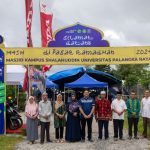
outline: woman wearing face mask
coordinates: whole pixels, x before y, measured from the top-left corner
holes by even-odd
[[[79,111],[80,113],[79,109],[80,105],[79,107],[79,102],[77,101],[76,96],[75,94],[72,94],[71,99],[72,100],[68,105],[68,115],[67,119],[66,132],[66,140],[70,142],[74,142],[82,140],[81,139],[81,135],[80,120]]]
[[[25,114],[27,118],[26,127],[27,135],[27,139],[29,142],[29,144],[34,144],[35,140],[39,139],[38,138],[38,122],[37,118],[38,114],[38,106],[33,96],[30,96],[26,104],[25,110]]]

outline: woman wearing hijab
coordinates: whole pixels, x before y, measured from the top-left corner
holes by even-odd
[[[59,142],[63,143],[64,142],[63,137],[64,128],[66,125],[66,121],[65,117],[66,111],[64,102],[62,100],[62,96],[63,95],[59,94],[58,93],[57,98],[55,102],[54,113],[54,126],[56,130],[56,138],[57,142],[56,140],[57,144]]]
[[[70,102],[70,104],[68,106],[68,114],[67,118],[66,133],[66,140],[70,142],[74,142],[82,140],[81,139],[81,133],[80,122],[80,118],[79,113],[80,113],[79,109],[80,105],[79,107],[79,102],[77,101],[76,96],[75,94],[72,94],[71,98],[72,102]]]
[[[38,138],[38,123],[37,119],[38,113],[38,106],[33,96],[30,96],[26,104],[25,110],[25,114],[27,118],[26,124],[27,138],[28,142],[29,140],[29,144],[34,144],[35,140],[39,139]]]

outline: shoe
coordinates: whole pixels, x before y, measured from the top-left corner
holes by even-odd
[[[91,139],[88,139],[89,142],[95,142]]]
[[[102,140],[102,138],[98,138],[98,140]]]
[[[82,139],[81,142],[85,142],[85,139]]]
[[[126,139],[123,138],[121,138],[119,139],[124,141]]]
[[[114,138],[114,141],[118,141],[118,138]]]
[[[139,139],[139,137],[135,136],[134,139]]]
[[[105,140],[109,140],[108,136],[106,139],[105,137]]]
[[[127,138],[130,140],[133,138],[130,136]]]
[[[50,140],[46,141],[49,143],[52,143],[52,141]]]
[[[43,143],[45,142],[40,142],[41,145],[45,144]]]

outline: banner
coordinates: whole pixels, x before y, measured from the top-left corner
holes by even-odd
[[[141,64],[150,63],[150,46],[144,46],[140,47],[136,46],[138,47],[83,47],[71,47],[63,48],[65,47],[44,48],[2,48],[2,49],[5,54],[5,63],[6,65],[10,64],[15,65],[44,65],[44,64],[51,65],[64,65],[62,64],[69,65],[81,65],[112,64]]]
[[[48,43],[52,40],[52,20],[53,16],[52,13],[47,13],[46,10],[47,12],[46,8],[46,4],[44,0],[40,0],[40,11],[41,27],[41,33],[42,47],[47,47]]]
[[[27,47],[32,47],[32,42],[31,31],[32,23],[33,9],[33,5],[32,0],[25,0],[26,12],[26,25],[27,39]]]

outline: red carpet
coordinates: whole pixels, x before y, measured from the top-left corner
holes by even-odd
[[[6,129],[6,133],[11,134],[21,134],[23,128],[24,130],[26,128],[26,124],[23,124],[22,127],[16,130],[14,130]]]

